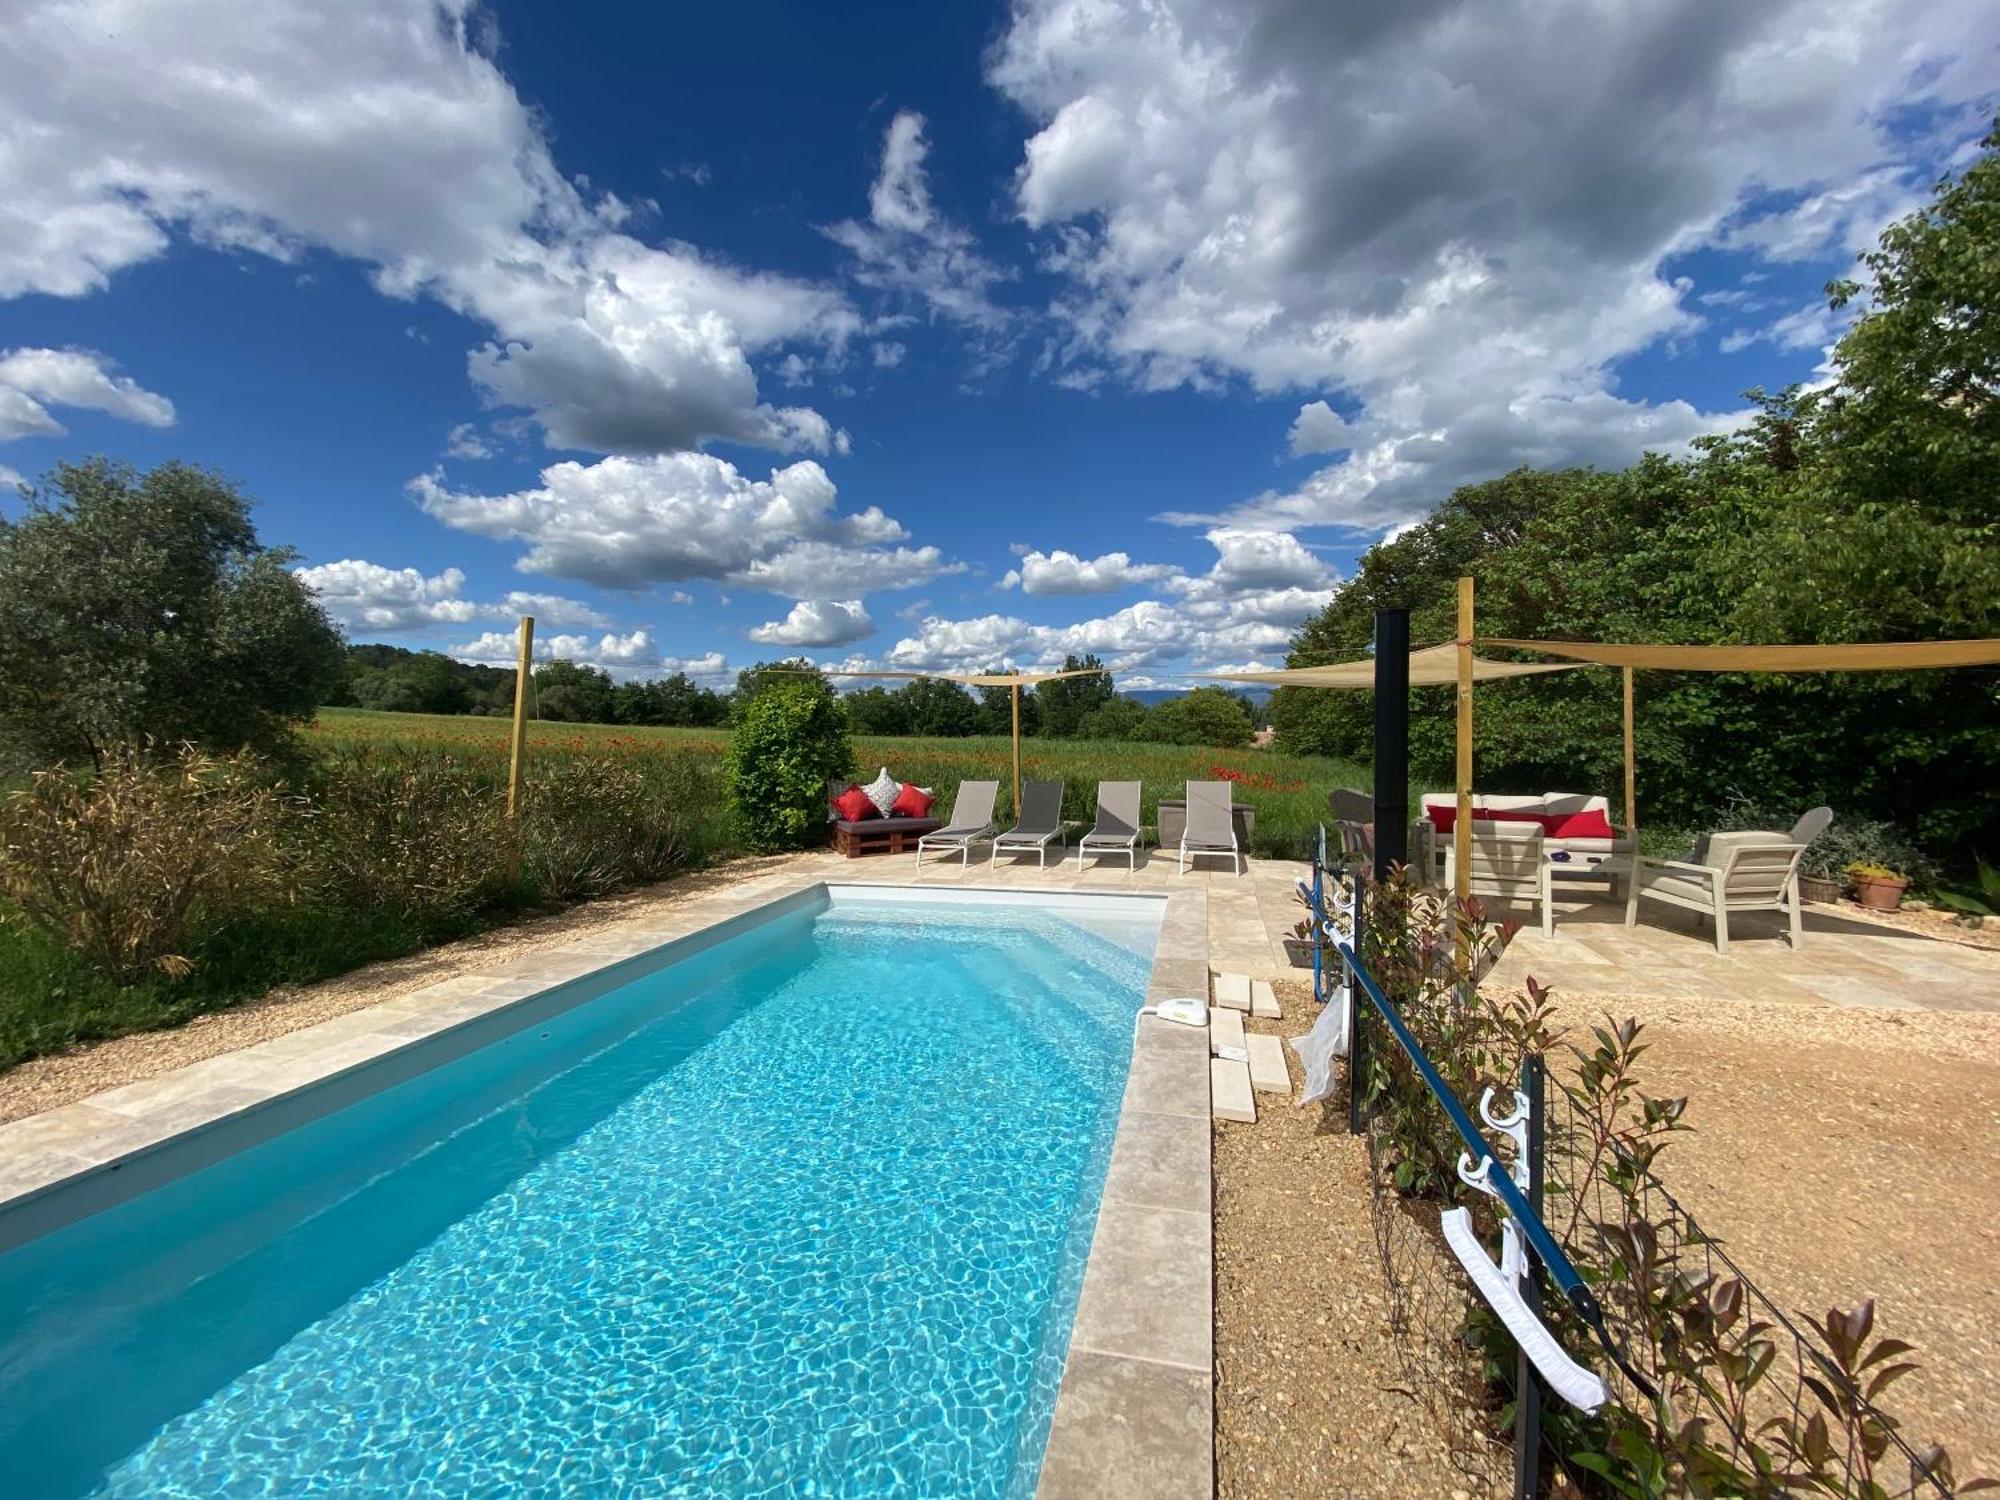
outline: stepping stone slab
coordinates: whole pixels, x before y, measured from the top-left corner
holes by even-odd
[[[1210,1009],[1209,1034],[1212,1054],[1225,1046],[1244,1048],[1246,1044],[1242,1015],[1234,1010]]]
[[[1214,1002],[1216,1006],[1242,1012],[1249,1012],[1252,1004],[1251,982],[1247,976],[1230,973],[1216,973],[1213,979]]]
[[[1215,1119],[1247,1123],[1255,1123],[1256,1111],[1248,1063],[1211,1058],[1211,1094],[1212,1114]]]
[[[1250,982],[1250,1014],[1255,1017],[1274,1020],[1283,1018],[1272,984],[1265,980],[1259,979]]]
[[[1291,1086],[1280,1038],[1270,1034],[1250,1034],[1247,1039],[1249,1057],[1247,1065],[1253,1089],[1258,1092],[1290,1094]]]

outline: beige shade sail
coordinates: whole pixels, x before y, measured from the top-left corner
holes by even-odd
[[[2000,664],[2000,639],[1832,645],[1727,645],[1705,646],[1606,643],[1480,638],[1477,645],[1531,651],[1596,665],[1659,670],[1772,673],[1907,670]]]
[[[863,677],[946,680],[969,685],[999,687],[1021,687],[1056,679],[1109,673],[1107,668],[1086,668],[1067,671],[1012,673],[959,673],[898,670],[845,670],[833,667],[819,669],[828,677]]]
[[[1280,686],[1373,690],[1376,664],[1372,656],[1355,660],[1310,667],[1258,672],[1208,673],[1195,675],[1213,680]],[[1450,685],[1458,681],[1457,647],[1451,643],[1415,650],[1409,656],[1409,682],[1412,687]],[[1494,680],[1578,669],[1573,664],[1501,662],[1475,657],[1472,664],[1474,681]],[[1496,642],[1481,644],[1513,644]]]

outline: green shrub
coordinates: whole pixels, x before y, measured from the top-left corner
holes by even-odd
[[[804,846],[822,833],[825,816],[827,781],[852,774],[855,761],[846,715],[824,680],[807,676],[778,677],[740,708],[725,763],[730,802],[738,829],[748,847],[762,851]]]
[[[310,792],[314,813],[307,828],[304,858],[318,896],[350,910],[387,910],[431,928],[459,925],[503,893],[506,876],[505,783],[498,765],[451,754],[407,749],[359,749],[327,756],[315,768]]]
[[[115,755],[93,776],[60,768],[38,772],[0,805],[0,891],[19,916],[125,985],[153,974],[184,975],[192,965],[188,953],[202,924],[284,901],[296,872],[287,851],[286,829],[296,806],[273,788],[259,763],[247,753],[219,759],[188,747],[174,756]]]
[[[527,782],[522,823],[522,873],[532,888],[548,899],[567,902],[600,895],[624,885],[655,882],[703,860],[713,846],[719,785],[713,760],[686,752],[641,758],[567,757],[534,766]]]

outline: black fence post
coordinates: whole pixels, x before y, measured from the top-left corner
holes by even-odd
[[[1542,1391],[1540,1379],[1529,1356],[1517,1349],[1517,1382],[1515,1432],[1515,1500],[1535,1500],[1540,1488]],[[1523,1058],[1520,1087],[1527,1100],[1526,1162],[1528,1175],[1526,1199],[1539,1219],[1544,1207],[1544,1159],[1545,1066],[1541,1054],[1529,1053]],[[1539,1274],[1532,1253],[1523,1245],[1524,1273],[1521,1289],[1524,1304],[1539,1322],[1543,1308]]]
[[[1409,612],[1401,608],[1375,612],[1374,697],[1374,757],[1373,780],[1375,862],[1374,875],[1378,881],[1386,878],[1392,866],[1407,863],[1409,823],[1408,784]]]

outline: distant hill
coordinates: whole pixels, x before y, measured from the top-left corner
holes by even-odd
[[[1186,695],[1192,689],[1148,689],[1124,691],[1121,695],[1150,706]],[[1273,690],[1268,687],[1219,684],[1254,703],[1262,704],[1270,698]]]

